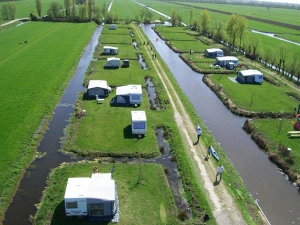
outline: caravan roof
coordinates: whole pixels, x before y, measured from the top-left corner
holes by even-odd
[[[222,57],[217,57],[215,58],[219,61],[226,61],[231,60],[229,61],[234,61],[239,60],[235,57],[231,56],[224,56]]]
[[[113,49],[118,50],[118,47],[109,46],[105,46],[102,48],[107,49]]]
[[[223,53],[223,50],[216,48],[212,48],[210,49],[206,49],[206,51],[210,53],[218,51],[222,51]]]
[[[83,198],[85,199],[87,195],[87,190],[89,183],[90,178],[86,177],[82,178],[69,178],[68,180],[64,198]]]
[[[131,111],[131,118],[133,122],[140,122],[138,121],[145,122],[146,120],[146,115],[145,111]]]
[[[91,80],[90,79],[89,84],[87,89],[90,89],[98,87],[101,88],[110,90],[112,89],[108,86],[107,81],[103,80]]]
[[[242,71],[238,71],[244,76],[259,75],[263,75],[260,71],[256,70],[244,70]]]
[[[114,201],[116,196],[115,195],[115,181],[111,179],[105,179],[91,178],[89,182],[87,193],[87,198],[98,199],[110,201]]]
[[[125,85],[127,86],[123,86],[117,87],[116,91],[116,95],[123,95],[138,94],[142,94],[142,89],[141,85]]]

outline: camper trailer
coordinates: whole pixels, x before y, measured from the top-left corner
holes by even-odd
[[[108,55],[117,55],[119,53],[118,48],[119,47],[105,46],[103,48],[103,54]]]
[[[91,178],[86,177],[84,178],[69,178],[66,189],[64,198],[66,214],[68,216],[87,216],[91,220],[111,220],[115,218],[118,213],[119,209],[119,202],[117,194],[117,187],[114,180],[111,177],[111,173],[97,173],[93,174]]]
[[[210,58],[220,57],[224,56],[223,50],[217,48],[213,48],[211,49],[206,49],[205,52],[205,57]]]
[[[111,104],[116,105],[123,105],[127,106],[132,105],[140,105],[142,102],[142,87],[141,85],[137,85],[131,84],[132,85],[121,86],[116,88],[116,97],[112,99],[112,100]]]
[[[107,60],[104,66],[104,68],[119,68],[120,66],[120,58],[110,57],[112,58],[107,58]]]
[[[146,115],[145,111],[131,111],[131,122],[132,134],[145,135],[147,130],[147,122]]]
[[[262,84],[263,80],[263,73],[257,70],[245,70],[237,72],[237,81],[244,84]]]
[[[112,24],[109,28],[111,30],[116,30],[117,29],[117,25],[116,24]]]
[[[89,178],[83,177],[85,178],[69,178],[68,180],[64,198],[66,216],[87,216],[87,197],[86,199],[87,193],[87,189],[90,178]]]
[[[87,90],[87,94],[89,97],[93,97],[97,96],[102,97],[107,97],[109,94],[111,90],[111,87],[108,86],[107,81],[103,80],[90,80],[89,83]]]
[[[216,60],[215,65],[219,65],[221,67],[227,67],[225,66],[229,63],[233,63],[235,68],[236,66],[237,68],[238,63],[238,59],[236,57],[230,56],[225,56],[223,57],[216,57]]]

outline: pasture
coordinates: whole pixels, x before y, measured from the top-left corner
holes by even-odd
[[[129,225],[133,223],[136,224],[181,224],[177,216],[177,210],[174,204],[174,200],[166,178],[164,170],[161,165],[156,164],[122,163],[103,163],[92,162],[86,163],[67,164],[55,169],[52,173],[48,182],[50,184],[44,194],[41,207],[38,211],[33,220],[35,224],[71,224],[92,224],[87,218],[71,219],[65,215],[64,206],[64,194],[68,177],[90,177],[92,173],[92,167],[97,164],[99,172],[107,174],[114,165],[116,169],[112,176],[116,183],[120,207],[120,224]],[[104,224],[115,224],[111,222]]]
[[[4,193],[1,201],[0,208],[2,212],[8,204],[14,192],[16,184],[21,177],[24,170],[34,157],[36,145],[41,138],[43,128],[35,134],[41,124],[42,119],[48,121],[51,117],[52,112],[74,71],[82,51],[89,40],[95,28],[95,24],[39,23],[29,22],[20,26],[0,32],[0,38],[2,41],[2,46],[0,49],[0,66],[1,76],[0,91],[2,98],[0,105],[1,109],[0,124],[0,144],[1,148],[0,167],[0,192]]]

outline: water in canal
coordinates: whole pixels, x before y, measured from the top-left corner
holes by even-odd
[[[141,25],[145,33],[155,47],[157,51],[169,67],[180,86],[192,103],[200,116],[230,159],[237,170],[249,192],[258,203],[272,225],[276,225],[300,224],[300,196],[296,187],[289,183],[276,167],[274,164],[270,163],[267,156],[252,140],[250,136],[243,131],[242,126],[246,118],[244,118],[233,115],[223,104],[218,98],[202,81],[203,75],[197,73],[193,71],[179,58],[177,53],[168,48],[164,41],[159,38],[155,32],[151,29],[151,25]]]
[[[98,26],[95,31],[79,62],[78,66],[73,77],[70,82],[54,112],[55,113],[49,125],[49,130],[47,130],[37,150],[38,152],[45,153],[44,157],[35,159],[34,161],[26,171],[24,176],[20,183],[19,188],[13,200],[5,214],[4,225],[20,224],[24,225],[27,224],[31,224],[28,220],[30,215],[35,215],[36,211],[35,204],[39,203],[43,191],[46,185],[46,180],[51,168],[58,167],[63,162],[69,162],[73,160],[68,156],[66,156],[57,151],[60,149],[60,140],[63,135],[63,129],[67,126],[70,116],[74,111],[74,105],[77,98],[77,94],[85,89],[82,85],[82,81],[85,73],[92,58],[95,46],[98,44],[98,38],[103,26]]]

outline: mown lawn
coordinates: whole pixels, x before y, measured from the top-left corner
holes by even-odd
[[[0,167],[0,193],[2,193],[0,208],[1,212],[6,207],[14,191],[14,187],[21,175],[23,169],[32,160],[39,136],[34,134],[43,119],[46,115],[50,116],[55,105],[58,101],[69,80],[73,74],[80,56],[85,46],[88,42],[95,28],[95,24],[39,23],[29,22],[20,26],[0,32],[0,38],[2,42],[0,50],[0,68],[1,74],[0,93],[2,97],[0,104],[1,109],[0,124],[0,144],[1,148]]]
[[[97,164],[99,172],[107,174],[114,165],[116,170],[113,174],[113,178],[118,186],[117,188],[120,207],[120,219],[119,224],[129,225],[132,224],[178,224],[180,223],[176,216],[177,212],[171,192],[167,182],[166,176],[161,165],[154,164],[136,163],[132,164],[118,163],[115,164],[90,162],[86,163],[66,164],[56,169],[52,172],[48,182],[49,186],[44,193],[41,206],[34,218],[34,224],[40,225],[43,224],[55,224],[59,225],[74,224],[92,224],[88,219],[78,218],[69,219],[65,214],[64,207],[64,194],[68,177],[90,177],[92,173],[92,167]],[[103,223],[97,222],[97,224],[114,224],[112,223]]]
[[[294,112],[294,107],[298,105],[298,101],[288,95],[287,92],[291,92],[291,88],[288,87],[282,84],[281,86],[275,86],[265,81],[260,85],[245,84],[241,84],[237,82],[232,81],[233,78],[235,81],[236,75],[234,74],[232,75],[215,75],[211,76],[211,80],[219,86],[221,85],[227,97],[235,103],[238,108],[240,108],[251,111],[262,112]]]
[[[270,119],[257,119],[252,121],[251,120],[251,124],[268,140],[268,143],[272,152],[279,153],[279,155],[281,155],[278,150],[278,146],[281,144],[286,147],[292,149],[291,154],[296,157],[295,158],[295,162],[292,168],[296,169],[296,171],[300,172],[300,145],[299,138],[295,137],[296,138],[291,138],[287,135],[289,131],[294,131],[294,128],[292,123],[296,122],[296,119],[292,120],[284,119],[276,119],[278,120]]]

